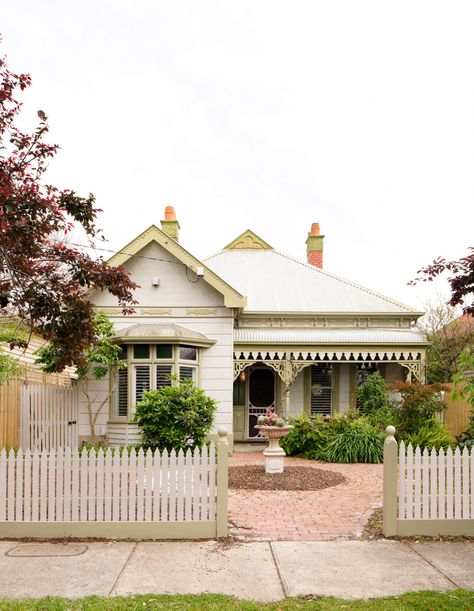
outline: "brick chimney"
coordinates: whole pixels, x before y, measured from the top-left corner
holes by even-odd
[[[179,231],[180,227],[179,223],[176,218],[176,214],[173,206],[169,205],[165,207],[164,220],[161,220],[161,227],[164,233],[165,233],[176,241],[179,241]]]
[[[311,230],[308,234],[306,242],[307,250],[307,262],[310,264],[322,269],[323,267],[323,245],[324,235],[320,235],[320,228],[319,223],[312,223]]]

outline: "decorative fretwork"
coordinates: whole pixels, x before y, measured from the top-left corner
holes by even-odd
[[[408,381],[414,380],[423,381],[423,358],[421,353],[408,351],[399,352],[371,351],[329,351],[309,352],[305,351],[288,353],[275,351],[255,350],[253,351],[242,351],[234,353],[234,380],[246,368],[259,363],[263,363],[273,369],[279,376],[286,386],[290,386],[303,369],[315,363],[323,362],[358,363],[396,363],[408,369]]]
[[[408,370],[407,382],[413,381],[413,378],[421,383],[423,381],[422,376],[422,362],[399,362],[400,365]]]

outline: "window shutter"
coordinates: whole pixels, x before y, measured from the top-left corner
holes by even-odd
[[[332,365],[320,364],[311,367],[311,415],[331,415],[332,407]]]
[[[171,386],[171,381],[169,378],[172,372],[172,365],[158,365],[156,368],[156,389],[166,386]]]
[[[150,389],[150,365],[136,365],[135,368],[135,404],[141,401],[144,392]]]
[[[122,417],[127,417],[128,413],[128,369],[120,369],[117,373],[116,405],[116,411],[115,415]]]
[[[180,379],[190,379],[194,381],[195,379],[195,369],[194,367],[184,366],[180,366],[179,371],[179,375]]]

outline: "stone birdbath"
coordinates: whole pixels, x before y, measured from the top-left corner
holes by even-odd
[[[265,458],[265,473],[272,474],[283,473],[284,467],[284,461],[285,451],[280,447],[279,443],[280,439],[287,435],[294,426],[288,425],[272,411],[268,411],[266,416],[259,417],[259,424],[255,426],[261,436],[266,437],[269,442],[267,447],[262,451]]]

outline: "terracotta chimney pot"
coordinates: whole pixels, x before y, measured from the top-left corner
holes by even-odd
[[[312,223],[311,227],[311,231],[307,234],[310,235],[319,235],[320,233],[320,227],[319,223]]]
[[[165,220],[176,220],[176,214],[173,206],[169,205],[165,207]]]

